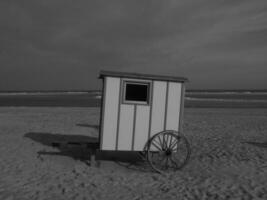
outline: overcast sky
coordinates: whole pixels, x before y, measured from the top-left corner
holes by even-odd
[[[223,89],[244,89],[249,88],[262,89],[267,88],[267,0],[123,0],[119,1],[109,0],[104,1],[94,0],[0,0],[0,90],[70,90],[100,89],[101,83],[97,78],[100,69],[133,72],[147,73],[188,77],[190,81],[189,88],[194,89],[218,88]]]

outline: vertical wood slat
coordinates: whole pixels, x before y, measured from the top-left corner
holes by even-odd
[[[183,132],[183,120],[184,110],[184,106],[185,90],[185,85],[183,84],[181,84],[181,96],[180,107],[179,122],[179,128],[178,128],[181,133]]]
[[[102,149],[103,143],[103,128],[104,124],[105,108],[106,92],[106,82],[107,84],[106,78],[104,78],[102,84],[102,96],[101,101],[100,116],[101,114],[100,119],[100,131],[99,129],[100,133],[99,138],[100,145],[100,149]]]
[[[166,130],[167,120],[168,109],[169,97],[169,82],[167,82],[165,98],[165,106],[164,121],[164,130]]]
[[[131,150],[132,142],[133,129],[134,115],[134,105],[130,105],[122,104],[120,110],[120,120],[118,132],[119,133],[118,142],[118,149],[116,150],[123,150],[128,151],[126,150]]]
[[[148,141],[149,122],[150,108],[149,106],[137,105],[136,110],[136,114],[135,129],[134,146],[133,150],[138,151],[143,151],[147,141]]]
[[[179,124],[178,122],[180,114],[181,98],[181,85],[180,83],[170,82],[169,85],[168,100],[167,109],[166,107],[167,112],[166,119],[167,119],[166,128],[168,130],[173,130],[178,131]]]
[[[119,99],[120,81],[118,78],[108,77],[106,79],[106,88],[105,93],[106,91],[105,98],[104,107],[105,109],[103,119],[102,148],[100,149],[105,150],[115,150],[116,143],[117,123],[119,104],[118,105]]]
[[[134,111],[133,124],[132,139],[131,151],[132,150],[134,150],[135,139],[136,129],[135,131],[136,127],[136,119],[137,105],[134,105]]]
[[[154,87],[154,81],[152,81],[151,86],[151,92],[150,96],[151,94],[150,101],[150,105],[149,110],[150,108],[149,113],[149,122],[148,137],[148,141],[151,137],[151,130],[152,116],[153,102]]]
[[[118,150],[118,146],[119,132],[120,118],[121,114],[120,116],[121,103],[122,89],[122,80],[120,77],[119,82],[120,80],[119,91],[119,96],[118,103],[118,107],[117,114],[118,112],[117,117],[116,136],[116,140],[115,149]]]
[[[165,111],[166,91],[167,87],[167,83],[162,81],[154,81],[154,90],[152,100],[153,98],[153,106],[151,116],[151,129],[150,138],[155,134],[159,132],[164,130]]]

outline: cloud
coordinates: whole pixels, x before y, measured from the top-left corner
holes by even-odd
[[[21,1],[17,0],[2,0],[0,4],[0,77],[1,83],[0,90],[7,89],[93,89],[99,86],[96,79],[99,68],[126,71],[134,71],[147,73],[174,74],[187,76],[192,80],[191,87],[196,87],[200,85],[207,88],[211,86],[228,88],[235,87],[236,78],[232,80],[230,84],[222,79],[232,77],[231,73],[243,72],[254,67],[254,87],[263,87],[261,75],[264,71],[263,67],[266,63],[267,29],[267,2],[263,0],[237,0],[233,1],[227,0],[222,1],[204,0],[161,1],[157,0],[137,1],[108,1],[96,0],[92,1],[80,0],[48,0],[44,1],[36,0]],[[249,73],[240,80],[246,88]],[[222,77],[221,83],[208,77]],[[19,75],[13,75],[18,71]],[[239,82],[238,87],[243,86]]]

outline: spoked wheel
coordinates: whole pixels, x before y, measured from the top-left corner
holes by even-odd
[[[182,168],[187,162],[190,156],[190,147],[189,143],[185,137],[181,134],[175,131],[164,131],[159,133],[155,135],[149,140],[147,148],[147,159],[152,168],[156,171],[160,173],[171,171],[174,171]]]

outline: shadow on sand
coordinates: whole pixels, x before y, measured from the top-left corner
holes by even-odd
[[[95,125],[87,124],[79,123],[75,125],[77,126],[84,127],[93,128],[97,130],[99,130],[100,125],[99,127],[99,125]]]
[[[267,142],[256,142],[246,141],[245,143],[256,146],[263,148],[267,148]]]
[[[29,138],[34,141],[42,144],[46,146],[50,146],[55,148],[56,151],[51,152],[45,151],[38,151],[37,153],[40,155],[58,155],[67,156],[71,157],[75,159],[84,161],[86,160],[90,160],[90,157],[95,150],[98,149],[98,139],[96,138],[91,137],[82,135],[70,135],[56,134],[40,132],[29,132],[24,135],[25,138]]]
[[[63,156],[67,156],[77,160],[80,160],[85,162],[92,161],[91,156],[95,155],[96,160],[107,160],[120,162],[135,163],[143,161],[138,152],[108,151],[99,151],[99,143],[98,138],[81,135],[72,135],[56,134],[41,132],[29,132],[24,135],[25,138],[28,138],[34,141],[42,144],[46,146],[54,147],[56,151],[38,151],[37,153],[40,157],[40,155]]]

